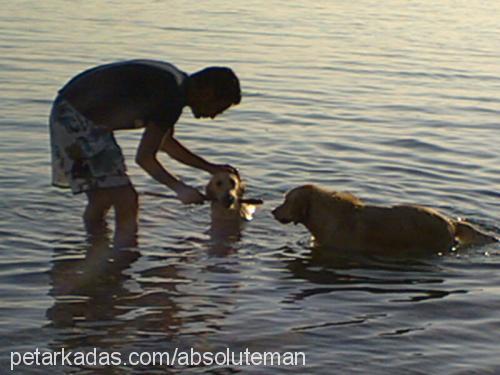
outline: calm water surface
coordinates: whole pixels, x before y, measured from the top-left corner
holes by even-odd
[[[305,183],[316,183],[339,190],[348,190],[373,203],[413,202],[436,207],[453,216],[463,216],[490,230],[500,232],[500,3],[495,1],[304,1],[289,2],[250,0],[195,2],[173,1],[1,1],[0,26],[0,126],[0,191],[0,340],[2,373],[9,366],[9,351],[70,349],[84,351],[95,347],[104,351],[161,351],[193,347],[200,351],[237,350],[306,352],[307,369],[273,368],[273,372],[319,373],[430,374],[500,373],[500,245],[493,245],[419,259],[399,259],[312,252],[304,227],[280,225],[269,215],[287,189]],[[237,165],[248,184],[249,194],[267,202],[243,231],[241,239],[221,244],[209,239],[209,207],[186,207],[134,165],[133,157],[140,132],[118,133],[137,190],[166,193],[164,200],[141,195],[140,245],[136,252],[113,253],[107,241],[88,242],[80,220],[84,199],[50,187],[47,115],[56,90],[75,74],[93,65],[129,58],[163,58],[190,72],[211,64],[231,65],[242,80],[244,102],[213,121],[193,119],[187,109],[176,128],[179,140],[211,161]],[[270,369],[231,367],[169,369],[181,373],[270,373]],[[194,186],[203,187],[209,177],[162,158],[170,168]],[[112,373],[163,373],[167,370],[123,367]],[[93,368],[50,368],[55,373],[95,373]],[[45,372],[50,369],[22,368],[22,373]]]

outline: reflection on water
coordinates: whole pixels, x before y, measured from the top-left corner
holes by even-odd
[[[291,277],[308,281],[308,285],[322,285],[321,287],[303,288],[295,294],[289,297],[288,303],[301,301],[318,294],[326,294],[333,296],[338,293],[356,292],[374,294],[387,294],[395,297],[387,302],[416,302],[436,298],[444,298],[453,293],[466,293],[466,290],[456,290],[450,291],[438,289],[439,285],[444,283],[443,279],[436,277],[433,271],[435,267],[431,262],[427,263],[422,260],[389,257],[383,258],[374,258],[359,254],[336,252],[328,252],[328,249],[314,249],[308,256],[287,261],[287,268],[291,273]],[[374,276],[365,276],[373,272]],[[426,277],[426,273],[432,275]]]
[[[82,322],[95,322],[112,320],[121,315],[125,314],[126,310],[118,307],[122,302],[133,294],[124,286],[124,282],[131,278],[123,273],[140,256],[139,252],[130,250],[116,250],[110,245],[107,235],[93,239],[87,250],[83,248],[79,254],[70,249],[68,250],[55,249],[50,272],[51,288],[50,295],[54,297],[55,303],[47,312],[47,316],[53,323],[54,327],[73,327]]]
[[[139,248],[115,249],[108,235],[90,237],[86,245],[76,250],[73,246],[58,246],[54,250],[49,273],[51,288],[49,293],[55,302],[47,309],[46,315],[50,322],[46,328],[53,329],[53,336],[48,346],[55,351],[61,348],[77,350],[97,348],[104,351],[118,351],[129,354],[139,343],[144,350],[171,351],[178,347],[184,350],[194,348],[201,352],[213,348],[204,335],[220,331],[222,322],[236,301],[230,296],[238,291],[239,280],[236,271],[222,257],[236,253],[234,245],[236,239],[232,237],[216,241],[210,238],[202,242],[204,253],[216,260],[214,264],[208,264],[203,268],[189,264],[193,260],[181,250],[165,249],[165,255],[148,257],[146,268],[133,270],[134,266],[142,262]],[[204,274],[214,275],[214,280],[221,278],[219,282],[210,281],[200,282]],[[196,267],[197,281],[186,275],[190,267]],[[229,274],[234,282],[224,282]]]

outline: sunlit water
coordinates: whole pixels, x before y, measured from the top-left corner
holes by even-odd
[[[104,351],[160,351],[193,347],[199,350],[305,351],[308,369],[274,368],[272,372],[321,373],[500,373],[500,245],[493,245],[412,260],[311,252],[307,232],[300,226],[281,226],[269,214],[289,188],[305,183],[316,183],[339,190],[349,190],[371,203],[413,202],[436,207],[453,216],[462,216],[498,234],[500,211],[500,3],[495,1],[248,1],[185,2],[181,1],[1,1],[0,23],[0,123],[2,131],[0,138],[0,325],[1,369],[7,369],[10,351],[73,349],[83,351],[95,347]],[[187,109],[175,129],[180,140],[210,161],[237,165],[248,184],[248,195],[265,199],[265,204],[234,243],[218,244],[209,239],[209,207],[186,207],[132,163],[140,132],[117,134],[137,189],[168,194],[165,199],[141,195],[139,252],[115,255],[105,241],[91,245],[86,239],[80,218],[85,199],[50,187],[47,116],[56,90],[77,72],[97,64],[131,58],[164,59],[189,72],[214,64],[231,66],[242,79],[243,103],[214,121],[194,120]],[[220,373],[270,373],[269,368],[212,367],[172,370],[173,372]],[[188,182],[202,189],[209,176],[161,159]],[[121,367],[115,373],[164,373],[165,369]],[[53,372],[92,373],[93,368],[57,368]],[[49,369],[23,368],[24,373]]]

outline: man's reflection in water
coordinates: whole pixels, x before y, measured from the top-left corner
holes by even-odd
[[[210,334],[220,331],[223,321],[234,307],[236,294],[240,287],[240,280],[233,264],[223,259],[218,260],[211,257],[204,263],[202,254],[197,254],[188,242],[184,251],[174,253],[165,248],[165,257],[141,259],[139,251],[133,248],[115,250],[107,236],[97,236],[90,239],[88,245],[76,250],[74,244],[55,248],[50,272],[51,287],[50,294],[56,302],[46,312],[51,327],[55,328],[50,346],[54,350],[65,349],[82,350],[93,348],[126,352],[132,350],[169,350],[177,346],[191,347],[207,350],[218,344],[211,341]]]
[[[135,248],[115,249],[110,243],[109,237],[104,235],[91,238],[87,247],[77,252],[73,248],[55,249],[50,276],[52,287],[49,293],[55,300],[54,305],[48,309],[46,314],[53,327],[58,328],[59,335],[53,341],[54,348],[98,347],[104,349],[126,347],[132,337],[141,332],[146,336],[151,330],[157,335],[167,336],[176,335],[181,322],[178,316],[178,307],[171,297],[176,288],[175,283],[169,283],[158,288],[156,293],[147,292],[134,278],[132,273],[127,274],[127,270],[141,255]],[[175,267],[169,266],[163,270],[173,279],[177,271]]]

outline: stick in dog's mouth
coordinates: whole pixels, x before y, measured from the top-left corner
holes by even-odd
[[[261,205],[265,202],[261,199],[255,198],[242,198],[244,199],[240,199],[240,203],[246,204],[257,205]],[[146,191],[142,194],[147,195],[154,196],[164,198],[170,198],[172,197],[165,194],[153,192]],[[215,201],[214,199],[210,199],[205,195],[203,195],[205,201],[210,202]]]
[[[255,205],[261,205],[265,202],[261,199],[253,198],[244,198],[240,200],[241,203]]]

